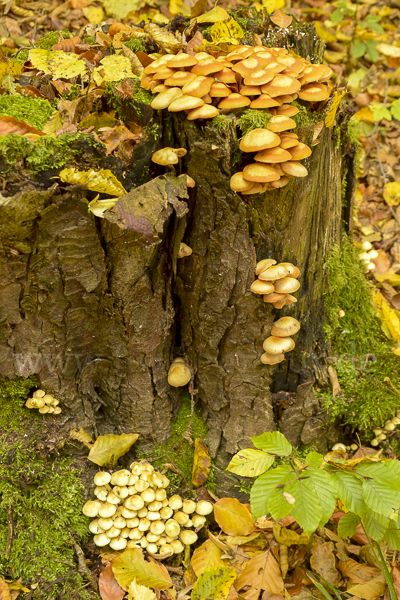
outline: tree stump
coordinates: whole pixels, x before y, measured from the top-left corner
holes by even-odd
[[[330,351],[323,333],[325,276],[324,261],[331,248],[340,242],[344,210],[348,215],[352,189],[348,185],[343,207],[342,176],[352,182],[352,150],[346,137],[346,114],[339,113],[335,130],[325,128],[323,111],[319,123],[311,123],[297,129],[300,140],[313,146],[312,156],[304,162],[310,174],[304,179],[291,179],[287,187],[248,197],[232,192],[228,181],[237,168],[238,115],[231,115],[223,132],[209,124],[187,121],[184,114],[154,113],[148,105],[126,103],[126,111],[151,132],[135,149],[129,166],[88,150],[78,168],[108,166],[129,191],[100,219],[88,213],[88,191],[58,183],[51,171],[32,178],[22,168],[8,175],[7,189],[0,198],[0,376],[10,378],[36,375],[40,386],[60,399],[64,408],[60,423],[67,428],[87,426],[96,433],[138,431],[145,449],[168,438],[173,415],[180,403],[180,393],[166,382],[169,365],[175,356],[186,356],[193,372],[193,398],[200,407],[209,429],[206,441],[215,463],[224,469],[232,454],[249,444],[249,438],[277,427],[296,445],[316,443],[323,451],[336,437],[311,389],[316,380],[326,380],[326,358]],[[250,291],[257,260],[270,257],[297,265],[301,270],[298,302],[278,311]],[[262,344],[274,319],[290,314],[302,323],[294,351],[277,367],[261,364]],[[182,147],[189,151],[179,164],[179,173],[188,173],[197,183],[188,191],[184,182],[151,163],[152,152],[165,146]],[[306,31],[273,38],[277,44],[289,43],[299,54],[319,62],[323,51],[312,27]],[[181,240],[193,249],[191,256],[176,260]],[[235,482],[223,474],[217,480],[225,491]],[[265,37],[274,30],[268,19],[263,26]],[[155,122],[159,126],[157,138],[150,130]]]

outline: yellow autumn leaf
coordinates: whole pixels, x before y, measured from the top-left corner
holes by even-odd
[[[240,40],[244,35],[243,31],[239,24],[233,19],[229,19],[226,21],[219,21],[215,22],[211,29],[210,33],[212,40],[216,44],[222,44],[224,43],[234,45],[238,45]]]
[[[102,7],[90,6],[86,6],[82,8],[82,11],[84,15],[88,20],[91,24],[97,24],[104,20],[104,11]]]
[[[390,206],[395,206],[400,204],[400,182],[389,182],[384,185],[384,189],[383,196],[386,203]]]
[[[85,64],[76,53],[60,51],[61,50],[52,51],[38,48],[30,50],[29,55],[29,59],[34,67],[47,74],[52,74],[56,79],[61,78],[70,79],[83,74],[88,70]]]
[[[379,43],[376,47],[376,48],[379,52],[385,56],[396,58],[400,58],[400,47],[384,43]]]
[[[340,92],[335,90],[334,95],[330,108],[329,108],[325,117],[325,126],[331,129],[334,127],[335,117],[340,104],[342,99],[346,93],[346,90]]]
[[[397,344],[400,340],[400,322],[399,313],[390,307],[386,300],[378,291],[373,293],[373,301],[377,309],[377,316],[381,322],[381,327],[383,332],[389,339],[393,339]]]
[[[110,434],[99,436],[91,448],[88,458],[90,461],[100,466],[108,464],[115,465],[119,458],[125,454],[136,441],[139,436],[135,433],[118,435]]]
[[[51,70],[49,67],[49,63],[52,58],[54,58],[54,55],[64,53],[61,51],[53,51],[37,48],[29,51],[29,59],[33,67],[47,74],[51,74]]]
[[[59,111],[55,111],[49,119],[45,124],[42,129],[43,133],[47,134],[48,135],[53,135],[62,128],[62,120]]]
[[[185,16],[190,16],[190,12],[183,2],[183,0],[169,0],[169,11],[170,11],[172,15],[176,15],[181,14]]]
[[[397,356],[400,356],[400,347],[395,347],[391,349],[393,353]]]
[[[196,18],[197,23],[215,23],[219,21],[228,20],[230,19],[230,16],[226,10],[221,7],[217,6],[211,10],[197,17]]]
[[[376,280],[380,282],[384,282],[384,281],[388,282],[393,286],[395,287],[400,285],[400,274],[396,273],[391,270],[389,270],[384,273],[376,273],[375,276]]]
[[[127,600],[157,600],[155,593],[148,587],[143,585],[137,584],[135,578],[130,585],[128,591],[129,595]]]
[[[364,583],[354,583],[348,582],[347,587],[347,591],[351,593],[351,595],[360,598],[364,600],[375,600],[381,596],[384,593],[386,585],[384,576],[381,572],[377,576]]]
[[[112,570],[117,581],[124,590],[128,589],[134,579],[137,584],[161,590],[169,589],[173,584],[167,570],[163,565],[153,561],[149,562],[145,560],[141,549],[136,548],[126,550],[112,562]]]
[[[6,74],[10,74],[14,76],[18,76],[22,73],[23,67],[24,66],[20,63],[11,61],[9,62],[0,63],[0,81]]]
[[[134,13],[145,4],[147,3],[140,0],[104,0],[103,4],[104,8],[108,15],[116,18],[121,21],[126,20],[128,17],[129,13]]]
[[[127,192],[122,185],[109,169],[102,169],[98,171],[91,169],[88,171],[80,171],[74,168],[70,168],[68,169],[63,169],[59,174],[59,178],[66,183],[75,184],[79,184],[87,189],[101,193],[105,193],[117,196],[121,196]]]
[[[230,588],[237,576],[236,570],[225,567],[217,567],[209,569],[200,575],[195,584],[192,590],[191,596],[191,600],[225,600],[228,596]]]
[[[336,37],[325,28],[323,26],[321,22],[320,21],[316,21],[313,23],[317,34],[320,39],[327,43],[331,43],[336,42]]]
[[[77,440],[84,444],[86,447],[91,448],[93,443],[93,440],[91,436],[84,428],[80,428],[79,430],[75,429],[70,430],[69,433],[69,437]]]
[[[202,440],[200,438],[196,438],[195,443],[195,450],[193,462],[192,477],[192,482],[196,487],[200,487],[202,485],[207,481],[209,474],[211,466],[211,460],[206,443]]]
[[[100,86],[102,82],[120,81],[127,78],[133,78],[135,77],[132,71],[130,59],[121,55],[110,55],[105,57],[100,61],[100,65],[93,70],[93,78],[96,84]]]
[[[99,194],[95,199],[90,202],[88,206],[89,211],[93,213],[96,216],[100,218],[104,218],[104,213],[109,209],[115,206],[115,205],[118,200],[117,198],[113,198],[99,199]]]
[[[369,107],[363,107],[363,108],[356,112],[354,116],[356,118],[360,121],[373,122],[374,122],[374,119],[372,111]]]
[[[248,535],[254,531],[254,526],[251,514],[245,505],[241,504],[237,499],[231,498],[220,498],[214,505],[214,516],[216,521],[223,531],[229,535]]]
[[[270,13],[274,12],[274,10],[284,8],[285,4],[285,0],[262,0],[262,4],[264,8],[266,8],[267,12]]]
[[[191,565],[197,577],[198,577],[205,571],[211,568],[220,567],[225,567],[225,562],[221,558],[222,550],[215,545],[212,540],[208,540],[194,551],[191,560]]]

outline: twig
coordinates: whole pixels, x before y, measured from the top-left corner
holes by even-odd
[[[171,573],[176,573],[183,576],[183,571],[182,567],[173,567],[166,565],[164,565],[168,571],[173,572]]]
[[[77,556],[78,560],[78,567],[79,573],[85,576],[88,580],[92,589],[97,592],[98,591],[97,580],[93,573],[91,572],[86,563],[84,553],[80,546],[76,543],[74,543],[74,550]]]

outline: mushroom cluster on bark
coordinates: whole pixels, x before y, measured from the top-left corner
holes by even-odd
[[[146,461],[131,463],[130,470],[122,469],[112,473],[101,471],[94,476],[96,487],[94,491],[97,500],[86,502],[82,510],[85,515],[95,519],[89,524],[89,529],[94,535],[94,543],[101,547],[109,545],[113,550],[122,550],[126,548],[142,548],[152,555],[163,558],[183,552],[185,546],[195,543],[198,537],[196,532],[206,524],[206,516],[214,510],[211,503],[204,500],[196,501],[182,498],[178,495],[167,497],[166,489],[170,480],[164,475],[155,471],[153,466]]]
[[[300,141],[295,133],[289,131],[297,126],[291,117],[298,113],[298,108],[290,104],[297,98],[308,105],[327,100],[331,93],[330,78],[333,70],[329,67],[289,55],[287,48],[241,45],[215,56],[203,51],[194,56],[183,53],[165,55],[154,61],[144,69],[141,82],[143,88],[157,94],[151,104],[153,109],[174,112],[185,111],[188,120],[209,119],[220,114],[247,107],[269,111],[271,118],[265,129],[257,129],[250,132],[241,140],[240,148],[244,152],[256,152],[255,163],[246,165],[243,171],[235,174],[231,180],[231,189],[242,194],[253,194],[285,186],[291,177],[305,177],[308,173],[306,168],[299,162],[311,155],[311,149]]]
[[[27,402],[25,404],[26,407],[30,409],[36,409],[42,414],[60,414],[62,411],[59,406],[59,400],[48,394],[43,390],[39,389],[33,393],[32,398],[28,398]]]
[[[263,259],[257,263],[255,272],[258,278],[251,285],[250,290],[254,293],[262,295],[265,302],[270,303],[277,309],[281,309],[285,305],[297,302],[297,300],[292,294],[299,289],[300,283],[297,279],[300,273],[300,269],[291,263],[278,263],[273,259]],[[264,341],[263,347],[265,352],[261,357],[261,361],[265,364],[276,364],[284,360],[284,353],[291,351],[295,347],[295,343],[290,337],[299,331],[300,327],[300,323],[295,319],[291,317],[284,317],[273,323],[271,330],[271,336]]]
[[[383,428],[377,428],[373,429],[375,437],[371,442],[371,446],[378,446],[382,442],[386,440],[388,435],[397,428],[400,424],[400,411],[398,411],[395,417],[390,420],[386,421]]]

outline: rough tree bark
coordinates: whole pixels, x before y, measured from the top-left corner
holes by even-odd
[[[154,115],[147,105],[142,105],[141,123],[159,122],[159,139],[150,135],[135,149],[129,169],[114,162],[112,169],[130,191],[101,220],[88,213],[86,192],[50,181],[51,173],[32,180],[21,181],[21,173],[8,175],[9,184],[0,200],[0,377],[36,375],[41,386],[61,399],[64,407],[61,423],[67,427],[93,427],[94,433],[139,431],[148,448],[153,438],[163,442],[168,436],[173,415],[179,403],[179,392],[167,385],[167,371],[173,356],[186,355],[194,372],[195,398],[209,427],[207,440],[212,458],[224,468],[231,454],[249,444],[249,437],[279,427],[294,444],[317,442],[323,450],[334,436],[311,389],[314,382],[325,378],[325,359],[329,352],[323,334],[324,259],[334,244],[340,243],[342,223],[342,173],[352,171],[351,154],[345,140],[323,126],[311,157],[305,161],[310,175],[304,179],[292,179],[286,188],[246,198],[232,192],[229,186],[237,137],[235,120],[221,135],[216,129],[188,121],[181,115]],[[298,303],[277,312],[250,291],[256,261],[268,257],[292,262],[301,268]],[[262,346],[274,318],[288,314],[298,318],[302,326],[293,352],[276,368],[260,364]],[[188,149],[179,170],[192,176],[197,186],[187,191],[183,181],[155,170],[150,161],[152,151],[167,145]],[[321,57],[321,50],[310,33],[292,38],[292,46],[304,56]],[[177,250],[182,240],[194,250],[192,256],[176,261]],[[300,129],[299,138],[310,144],[315,133],[314,124]],[[86,155],[86,164],[94,158]]]

